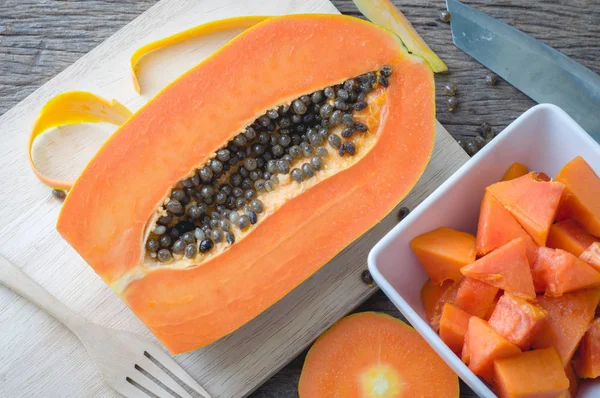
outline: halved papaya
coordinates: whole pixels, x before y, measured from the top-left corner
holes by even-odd
[[[243,325],[283,297],[391,211],[413,187],[427,165],[434,144],[435,116],[433,72],[421,58],[407,54],[398,36],[367,21],[340,15],[292,15],[269,18],[249,29],[174,82],[124,123],[108,140],[79,177],[66,199],[56,227],[62,235],[174,354],[207,345]]]
[[[412,239],[410,244],[413,251],[434,283],[441,284],[446,280],[459,281],[462,277],[460,270],[461,267],[474,261],[476,257],[475,244],[475,237],[468,233],[444,227],[441,227],[436,229],[422,234]]]
[[[600,272],[596,271],[594,268],[567,251],[545,247],[539,247],[536,261],[532,269],[532,275],[537,291],[545,291],[546,296],[551,296],[558,297],[565,293],[600,286]]]
[[[600,202],[598,199],[600,196],[600,179],[586,161],[580,155],[565,165],[555,178],[566,186],[564,197],[561,203],[558,218],[561,220],[569,218],[573,218],[591,234],[600,238]]]
[[[594,316],[596,307],[600,301],[600,289],[588,289],[576,292],[568,293],[558,298],[543,296],[537,297],[537,305],[544,309],[548,313],[544,325],[534,338],[532,344],[535,349],[540,348],[555,347],[565,367],[571,359]]]
[[[566,375],[564,368],[555,349],[551,346],[550,348],[524,352],[514,357],[499,359],[494,362],[494,386],[497,390],[499,398],[531,398],[535,397],[546,398],[557,398],[566,397],[569,390],[569,380]]]
[[[501,180],[502,181],[507,181],[520,177],[529,173],[529,170],[527,166],[523,164],[516,162],[509,167],[503,176]]]
[[[464,276],[473,278],[506,291],[525,298],[531,299],[535,299],[535,292],[528,260],[527,255],[527,247],[524,238],[517,238],[470,264],[462,268],[461,271]]]
[[[495,360],[513,356],[520,354],[521,350],[514,344],[492,329],[487,322],[477,317],[470,317],[468,328],[465,338],[465,343],[463,349],[463,360],[476,375],[480,376],[490,384],[493,380],[493,364]]]
[[[499,290],[498,288],[470,277],[465,277],[459,284],[454,303],[458,307],[463,310],[472,315],[484,318],[485,315],[493,305]]]
[[[534,337],[543,325],[543,321],[547,315],[546,311],[534,304],[506,292],[499,300],[494,311],[488,321],[490,327],[523,350],[528,350]]]
[[[491,193],[498,201],[502,203],[531,236],[538,245],[545,245],[550,227],[554,221],[565,185],[558,182],[543,181],[538,178],[536,173],[532,172],[521,177],[508,181],[500,182],[487,187],[487,192]]]
[[[600,318],[596,318],[590,325],[583,338],[577,351],[575,362],[575,368],[577,375],[581,378],[596,378],[600,376]]]
[[[381,313],[365,312],[350,315],[339,321],[317,339],[307,354],[302,370],[298,387],[300,398],[342,397],[347,398],[372,397],[391,398],[408,397],[429,397],[434,398],[459,397],[458,377],[442,359],[414,329],[400,320]]]
[[[583,252],[579,258],[591,266],[595,269],[600,272],[600,242],[596,242],[591,245]]]
[[[556,223],[551,226],[546,245],[547,247],[564,250],[571,253],[576,256],[579,256],[593,243],[597,240],[584,229],[575,221],[569,219]]]
[[[520,237],[524,239],[527,246],[527,255],[530,265],[534,263],[536,254],[537,246],[531,237],[521,226],[506,208],[490,193],[486,192],[481,204],[478,224],[476,246],[478,255],[483,256],[513,240]]]

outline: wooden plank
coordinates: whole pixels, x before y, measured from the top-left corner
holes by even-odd
[[[143,96],[136,96],[130,86],[127,59],[133,49],[148,41],[205,21],[237,15],[281,14],[295,12],[337,12],[326,0],[298,2],[267,1],[259,4],[229,0],[221,2],[163,0],[23,101],[0,118],[0,177],[9,190],[2,192],[0,252],[16,264],[66,304],[90,320],[106,326],[128,330],[153,338],[143,325],[60,237],[54,227],[60,205],[34,177],[28,168],[24,151],[27,133],[37,112],[46,100],[60,91],[82,89],[117,98],[133,109],[137,109],[167,82],[214,50],[235,33],[214,35],[201,41],[191,41],[147,60],[142,81],[146,89]],[[350,246],[319,272],[267,311],[233,334],[208,347],[175,359],[216,397],[234,397],[247,395],[300,352],[326,328],[374,292],[360,281],[360,275],[366,267],[366,255],[371,246],[398,221],[393,214]],[[70,332],[47,315],[6,289],[0,289],[0,392],[11,397],[60,396],[116,396],[103,383],[84,349]],[[424,177],[402,205],[413,208],[465,161],[467,157],[439,124],[434,155]],[[60,160],[66,173],[81,158],[65,154]],[[94,137],[85,135],[79,145],[87,148]],[[62,129],[61,134],[70,134],[72,129]],[[160,62],[160,57],[168,57],[169,63]]]

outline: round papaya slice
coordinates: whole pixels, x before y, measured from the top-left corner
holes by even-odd
[[[331,328],[318,338],[307,354],[300,378],[298,389],[300,398],[326,398],[333,397],[356,398],[400,398],[404,397],[439,398],[458,397],[459,393],[458,377],[417,332],[403,321],[382,313],[364,312],[347,316],[335,324]]]
[[[407,53],[397,35],[360,19],[336,15],[294,15],[266,19],[242,33],[210,57],[172,83],[121,126],[102,147],[76,181],[65,202],[56,227],[62,235],[173,353],[188,351],[210,343],[242,326],[288,293],[391,211],[416,183],[428,163],[434,143],[435,123],[433,72],[421,58]]]

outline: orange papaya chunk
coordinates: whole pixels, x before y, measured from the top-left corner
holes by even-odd
[[[527,166],[523,164],[516,162],[509,167],[502,178],[501,181],[508,181],[520,177],[529,173],[529,170]]]
[[[447,281],[451,283],[450,284],[440,297],[434,307],[432,316],[428,319],[433,330],[439,332],[441,316],[445,304],[448,303],[454,304],[459,284],[458,282]]]
[[[569,362],[565,368],[565,372],[567,377],[569,381],[569,394],[565,394],[565,398],[576,398],[578,393],[579,387],[579,379],[576,373],[572,362]]]
[[[475,249],[475,237],[470,234],[449,228],[442,227],[420,235],[412,239],[410,244],[413,251],[434,283],[441,284],[446,280],[459,281],[462,277],[460,270],[461,267],[474,261],[476,256]]]
[[[303,398],[320,397],[379,397],[384,398],[407,397],[425,397],[458,398],[459,394],[458,377],[452,370],[418,333],[411,327],[398,319],[382,313],[364,312],[350,315],[340,320],[318,338],[308,352],[302,370],[298,386],[299,396]]]
[[[525,240],[527,247],[527,253],[528,259],[531,265],[535,260],[537,246],[531,237],[521,226],[506,208],[490,193],[486,192],[481,205],[476,240],[476,247],[478,256],[483,256],[509,242],[514,239],[521,237]]]
[[[598,271],[600,272],[600,242],[596,242],[591,245],[581,254],[580,259],[588,264]]]
[[[449,280],[444,282],[441,286],[434,283],[429,278],[423,286],[421,290],[421,298],[424,308],[426,317],[429,322],[433,318],[434,314],[439,301],[447,290],[454,282]]]
[[[468,328],[468,323],[471,315],[453,304],[446,303],[443,308],[443,309],[440,321],[440,328],[439,333],[440,337],[448,347],[458,355],[461,353],[464,343],[465,334]]]
[[[556,180],[562,183],[566,186],[564,197],[561,203],[558,218],[561,219],[571,218],[575,220],[591,234],[600,238],[600,199],[600,179],[586,161],[580,155],[565,165],[557,175]]]
[[[104,280],[173,354],[188,351],[210,344],[241,327],[277,302],[392,211],[418,181],[430,158],[435,139],[435,93],[433,73],[424,60],[407,53],[397,35],[366,21],[348,16],[309,14],[270,17],[232,39],[222,48],[167,86],[115,131],[78,178],[63,205],[57,226],[59,233]],[[230,193],[243,164],[263,173],[266,166],[257,162],[266,147],[258,142],[280,136],[278,123],[265,114],[277,114],[278,120],[299,120],[308,129],[308,113],[314,117],[315,104],[304,104],[309,97],[323,89],[370,72],[390,76],[366,95],[367,108],[351,112],[367,131],[354,136],[344,155],[320,152],[322,168],[310,167],[290,178],[290,171],[307,162],[305,156],[282,162],[278,178],[256,184],[248,194],[257,195],[259,214],[247,215],[228,234],[214,235],[192,244],[181,235],[167,248],[157,250],[157,236],[164,234],[160,224],[180,234],[210,221],[200,214],[226,210],[217,205],[244,211],[243,204]],[[219,157],[226,148],[244,149],[244,162],[228,150],[228,171]],[[200,246],[182,254],[182,243]]]
[[[564,188],[563,184],[556,182],[549,182],[538,180],[536,173],[530,173],[521,177],[508,181],[500,182],[487,187],[487,192],[489,192],[499,201],[503,204],[521,225],[531,236],[536,244],[541,245],[545,245],[549,230],[555,218]]]
[[[517,238],[461,269],[462,274],[489,284],[498,288],[526,298],[535,298],[535,292],[528,260],[526,252],[527,248],[524,238]]]
[[[565,220],[560,222],[556,223],[551,226],[546,245],[547,247],[564,250],[571,253],[576,256],[579,256],[593,243],[597,240],[584,229],[574,220]]]
[[[582,339],[575,358],[575,368],[577,375],[581,378],[596,378],[600,376],[600,318],[597,318],[591,323]]]
[[[484,282],[472,278],[466,277],[459,284],[455,300],[455,305],[469,314],[483,318],[493,304],[499,289]]]
[[[477,317],[470,317],[467,332],[465,336],[465,342],[463,350],[463,361],[468,362],[468,366],[476,375],[480,376],[490,384],[493,379],[493,362],[497,359],[518,355],[521,351],[517,346],[506,339],[491,328],[487,322]]]
[[[559,249],[553,249],[545,247],[539,247],[535,264],[532,269],[532,276],[537,290],[543,289],[546,295],[556,297],[560,296],[565,293],[587,288],[597,287],[600,286],[600,272],[596,271],[593,267],[566,251]]]
[[[547,315],[546,311],[534,304],[506,292],[499,300],[497,305],[488,322],[490,327],[523,350],[529,349],[533,338],[543,325],[543,321]]]
[[[589,289],[565,294],[560,297],[551,297],[541,296],[537,298],[537,304],[548,313],[544,325],[534,338],[531,345],[535,348],[555,347],[564,366],[570,361],[578,345],[585,333],[594,316],[595,310],[600,300],[600,289]]]
[[[484,320],[489,321],[489,320],[495,309],[498,303],[499,299],[503,296],[504,292],[501,290],[499,290],[492,304],[483,318]]]
[[[494,362],[494,386],[500,398],[557,398],[565,396],[569,389],[569,380],[565,373],[564,367],[555,349],[551,347],[544,349],[530,351],[508,358],[499,359]]]

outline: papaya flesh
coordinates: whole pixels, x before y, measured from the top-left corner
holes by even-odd
[[[461,271],[464,276],[473,278],[490,285],[522,297],[531,299],[535,299],[535,292],[530,269],[529,262],[527,256],[527,246],[523,238],[517,238],[470,264],[462,268]]]
[[[591,266],[596,270],[600,272],[600,242],[596,242],[591,245],[581,254],[580,259],[585,262]]]
[[[538,178],[536,173],[533,172],[509,181],[500,182],[487,187],[487,192],[491,193],[497,200],[503,204],[521,225],[531,236],[537,245],[545,245],[549,230],[555,218],[565,185],[558,182],[543,181]]]
[[[431,156],[435,131],[434,85],[432,71],[422,59],[408,54],[397,36],[364,20],[340,15],[291,15],[266,19],[242,33],[209,58],[180,77],[125,122],[103,146],[76,181],[61,211],[57,227],[60,233],[128,305],[173,354],[205,346],[240,327],[288,293],[391,211],[416,183]],[[305,134],[307,142],[320,142],[314,130],[316,121],[312,93],[317,93],[321,106],[334,100],[320,91],[332,85],[339,104],[359,92],[338,92],[350,78],[371,90],[351,112],[355,119],[349,137],[339,137],[347,125],[330,124],[324,145],[334,133],[344,144],[341,154],[331,148],[313,164],[318,149],[310,145],[299,159],[281,167],[291,169],[269,184],[263,177],[247,196],[236,198],[238,228],[225,232],[223,211],[234,193],[232,172],[252,184],[256,169],[266,170],[268,161],[263,157],[261,166],[253,155],[262,132],[280,141],[269,140],[270,161],[281,155],[282,116],[296,114],[295,135]],[[229,148],[230,170],[219,160],[219,151]],[[223,173],[232,183],[217,181],[212,173]],[[200,222],[192,221],[191,206],[196,206]],[[166,245],[172,254],[161,256]],[[256,192],[261,192],[255,207]]]
[[[542,348],[555,347],[564,366],[569,363],[579,343],[583,337],[594,316],[595,310],[600,300],[600,289],[588,289],[572,293],[568,293],[556,298],[543,296],[537,297],[537,305],[544,309],[548,314],[544,325],[533,339],[532,346],[537,349]]]
[[[468,327],[469,320],[472,315],[452,304],[446,303],[443,308],[442,315],[441,314],[439,335],[443,342],[454,352],[458,355],[461,355],[465,337]]]
[[[596,378],[600,376],[600,318],[596,318],[590,325],[583,338],[577,351],[575,362],[575,371],[580,378]]]
[[[578,257],[592,244],[597,240],[586,231],[574,220],[565,220],[560,222],[556,223],[551,226],[546,245],[547,247],[564,250]]]
[[[436,307],[438,303],[445,293],[450,287],[454,282],[449,280],[443,283],[441,286],[432,282],[431,279],[428,279],[421,289],[421,298],[424,308],[426,317],[429,322],[432,319],[436,311]]]
[[[594,268],[572,254],[566,251],[558,249],[552,249],[545,247],[539,247],[536,262],[532,270],[532,274],[537,291],[545,291],[546,296],[551,296],[558,297],[565,293],[600,286],[600,272],[596,271]]]
[[[515,239],[520,237],[524,239],[527,246],[527,255],[530,265],[534,263],[536,254],[537,246],[530,236],[504,206],[490,193],[486,192],[481,204],[478,225],[476,246],[478,255],[483,256],[494,250]]]
[[[434,283],[441,284],[446,280],[458,281],[463,278],[460,272],[461,267],[475,260],[476,255],[475,248],[475,237],[468,233],[455,230],[450,228],[443,227],[420,235],[412,239],[410,244],[413,251]]]
[[[579,390],[579,379],[576,373],[572,361],[566,365],[565,370],[566,375],[569,380],[569,394],[565,394],[565,398],[576,398]]]
[[[463,350],[463,361],[467,362],[469,369],[489,383],[492,383],[493,377],[493,365],[495,360],[513,356],[520,354],[521,350],[514,344],[509,341],[492,329],[487,322],[477,317],[470,317]]]
[[[454,303],[458,307],[470,314],[484,319],[486,313],[487,313],[494,303],[499,289],[486,283],[466,276],[459,284]]]
[[[534,304],[506,292],[499,300],[488,322],[493,329],[523,350],[528,350],[534,337],[543,325],[543,321],[547,315],[546,311]]]
[[[458,377],[418,333],[413,328],[396,318],[380,313],[364,312],[348,316],[339,321],[317,339],[307,354],[299,381],[298,390],[300,398],[340,397],[349,398],[374,397],[386,398],[415,397],[432,398],[459,397]]]
[[[495,360],[494,365],[494,385],[498,394],[499,398],[557,398],[565,396],[569,389],[569,380],[566,375],[564,368],[555,349],[551,346],[550,348],[524,352],[514,357]]]
[[[563,167],[557,175],[556,180],[562,183],[566,186],[565,194],[561,203],[558,217],[560,220],[571,218],[575,220],[591,234],[600,238],[600,202],[598,199],[600,196],[600,179],[586,161],[580,156],[575,158]]]
[[[518,162],[513,164],[507,170],[501,180],[502,181],[507,181],[520,177],[529,173],[529,170],[527,166]]]

